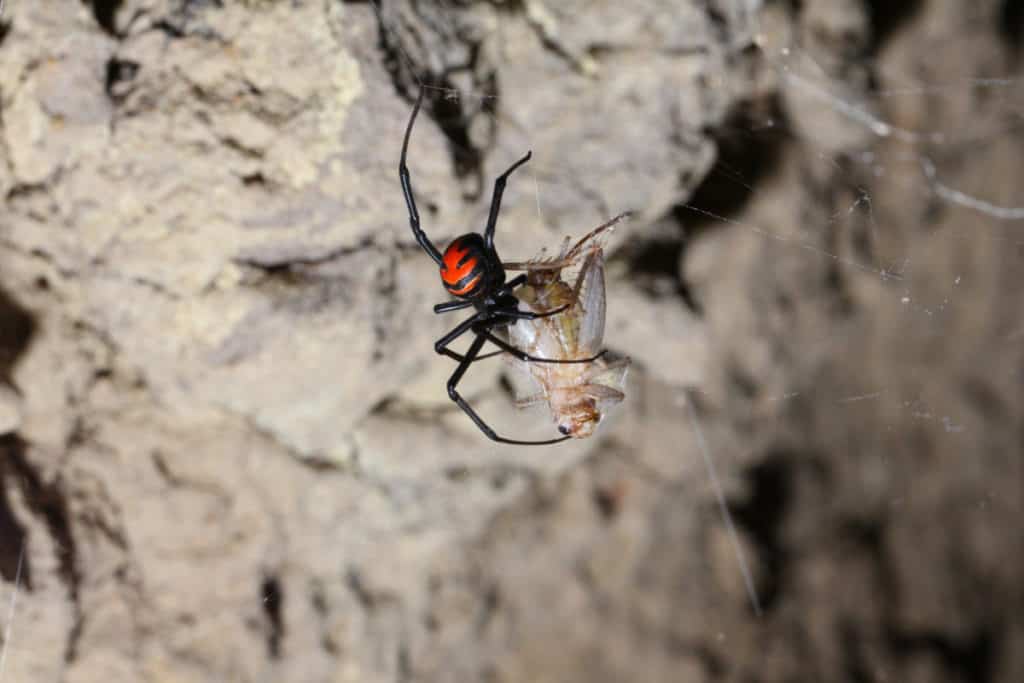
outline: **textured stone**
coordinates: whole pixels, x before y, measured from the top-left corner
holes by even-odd
[[[389,3],[126,0],[116,3],[7,2],[0,56],[0,604],[4,681],[385,681],[1022,680],[1021,578],[1021,265],[1017,225],[960,201],[937,182],[1002,207],[1018,206],[1024,154],[1016,129],[1021,64],[1006,3],[808,3],[660,2]],[[626,400],[591,438],[542,449],[492,444],[449,400],[443,385],[456,366],[431,346],[469,313],[433,314],[430,306],[446,299],[434,264],[414,243],[397,178],[398,153],[419,79],[433,84],[410,143],[408,162],[424,228],[439,247],[486,222],[493,179],[530,148],[534,158],[509,179],[495,241],[503,258],[523,261],[628,209],[636,214],[608,239],[607,345],[633,359]],[[459,388],[502,435],[554,437],[544,411],[512,408],[509,367],[498,358],[472,366]],[[740,557],[744,557],[764,612],[755,617]]]

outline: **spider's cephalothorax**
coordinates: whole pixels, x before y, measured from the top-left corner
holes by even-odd
[[[565,310],[566,306],[540,313],[521,310],[513,290],[527,282],[525,273],[506,282],[505,269],[495,250],[493,240],[502,197],[508,176],[532,157],[530,151],[496,179],[488,219],[483,234],[469,233],[458,237],[441,254],[421,228],[406,161],[408,145],[414,123],[422,103],[424,91],[421,87],[404,136],[399,167],[399,176],[413,234],[417,242],[439,267],[442,283],[449,293],[457,299],[433,306],[436,314],[473,307],[477,313],[458,325],[435,343],[435,351],[460,363],[446,384],[449,396],[491,440],[503,443],[527,445],[551,444],[566,440],[571,436],[539,441],[524,441],[507,439],[496,434],[457,391],[457,385],[473,362],[505,351],[523,361],[546,363],[589,363],[601,356],[603,352],[589,358],[566,360],[539,358],[520,350],[493,332],[496,328],[505,328],[521,319],[531,320],[555,315]],[[448,348],[452,341],[471,331],[476,337],[465,354],[460,354]],[[483,346],[488,341],[502,349],[494,354],[479,354]]]

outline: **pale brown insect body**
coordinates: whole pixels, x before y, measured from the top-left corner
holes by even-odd
[[[507,269],[524,270],[528,277],[527,284],[518,291],[521,309],[539,313],[567,306],[566,311],[554,316],[532,320],[520,320],[508,328],[509,341],[532,355],[546,358],[575,359],[591,357],[601,350],[605,320],[604,256],[600,236],[628,215],[624,213],[594,230],[570,248],[567,240],[556,257],[506,265]],[[520,407],[546,401],[559,432],[578,438],[591,436],[608,410],[624,399],[624,384],[630,360],[626,358],[609,359],[602,357],[590,363],[567,365],[544,364],[514,361],[515,365],[532,378],[537,392],[516,401]],[[562,270],[579,267],[571,284],[562,278]]]

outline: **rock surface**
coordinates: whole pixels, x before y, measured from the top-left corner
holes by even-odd
[[[1024,394],[1022,205],[1024,24],[1015,3],[740,2],[412,2],[138,0],[67,2],[7,2],[0,38],[0,464],[0,681],[784,681],[1024,681]],[[439,246],[486,221],[491,179],[532,147],[534,158],[509,181],[496,240],[504,258],[523,260],[626,209],[636,214],[609,242],[608,344],[633,358],[627,400],[592,439],[533,450],[492,444],[448,401],[443,385],[453,366],[430,346],[460,318],[431,313],[443,296],[434,266],[413,242],[395,172],[401,137],[420,81],[433,86],[411,142],[409,162],[425,228]],[[464,393],[503,435],[551,438],[547,416],[513,410],[501,361],[484,361],[467,375]],[[758,604],[747,594],[740,557],[750,563]],[[735,538],[717,500],[735,519]]]

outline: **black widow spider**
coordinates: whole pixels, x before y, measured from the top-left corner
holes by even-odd
[[[459,362],[458,366],[447,382],[448,395],[473,421],[486,436],[496,442],[518,445],[546,445],[568,440],[571,436],[539,441],[525,441],[509,439],[499,436],[458,393],[456,388],[471,363],[506,351],[522,361],[553,363],[589,363],[603,355],[603,351],[590,358],[569,360],[539,358],[528,354],[495,335],[492,330],[512,324],[519,319],[529,320],[555,315],[569,307],[565,306],[543,313],[520,311],[513,290],[526,282],[526,273],[506,282],[505,268],[494,247],[493,240],[502,197],[508,176],[532,157],[530,151],[496,179],[484,234],[468,233],[458,237],[441,254],[421,228],[406,160],[410,136],[424,96],[425,89],[421,87],[404,136],[399,167],[399,176],[409,215],[411,229],[420,247],[438,264],[443,285],[456,300],[434,305],[434,313],[441,313],[473,307],[477,312],[435,342],[435,351]],[[477,335],[464,355],[447,348],[455,339],[470,331]],[[481,355],[480,351],[487,340],[499,347],[502,351]]]

